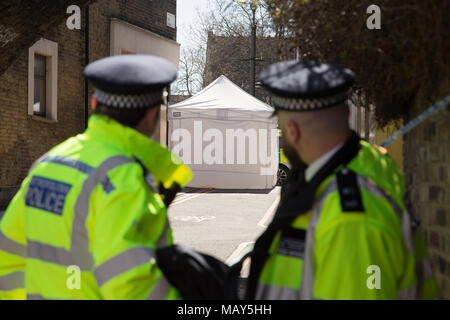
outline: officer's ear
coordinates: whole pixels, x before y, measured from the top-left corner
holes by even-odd
[[[301,131],[297,123],[293,119],[289,119],[286,124],[286,139],[289,144],[293,146],[297,145],[300,139],[301,135]]]
[[[144,122],[145,120],[150,127],[151,125],[151,127],[155,125],[155,122],[159,113],[159,106],[154,106],[156,107],[149,108],[146,113],[144,117]]]
[[[137,126],[136,127],[137,130],[147,136],[151,136],[158,123],[159,107],[160,106],[156,106],[148,109]]]
[[[347,102],[346,102],[343,104],[347,107],[345,108],[346,112],[346,116],[349,122],[350,120],[351,113],[350,104]]]

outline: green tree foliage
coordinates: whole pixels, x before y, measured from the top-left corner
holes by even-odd
[[[450,0],[429,1],[421,0],[349,0],[342,1],[330,0],[298,1],[290,0],[269,0],[270,8],[275,25],[294,34],[300,48],[302,58],[326,62],[351,68],[357,75],[357,86],[365,92],[365,101],[376,105],[376,117],[381,125],[406,115],[416,100],[418,91],[425,96],[425,101],[439,100],[438,92],[442,90],[442,83],[450,76],[450,43],[449,39],[450,23],[449,15],[450,7]],[[381,8],[381,30],[369,30],[365,24],[370,15],[366,9],[374,3]]]

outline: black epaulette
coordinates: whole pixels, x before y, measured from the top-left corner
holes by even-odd
[[[285,227],[282,231],[281,235],[280,242],[277,253],[282,255],[304,259],[304,256],[306,248],[306,230],[289,227]]]
[[[355,172],[352,171],[347,168],[344,168],[337,173],[337,181],[338,189],[340,197],[341,207],[343,212],[365,212],[364,207],[362,201],[362,199],[357,180],[357,176]]]

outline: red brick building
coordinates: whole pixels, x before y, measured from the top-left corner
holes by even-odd
[[[0,125],[0,210],[5,208],[26,175],[31,164],[41,155],[60,142],[83,131],[85,127],[89,98],[93,88],[87,89],[82,73],[87,61],[91,62],[100,58],[112,55],[140,53],[160,55],[177,65],[179,57],[179,45],[176,41],[175,15],[176,11],[176,0],[98,0],[84,8],[80,8],[80,28],[69,29],[68,20],[75,11],[70,11],[59,24],[39,33],[39,39],[23,50],[16,52],[15,59],[5,72],[0,73],[0,106],[1,110]]]

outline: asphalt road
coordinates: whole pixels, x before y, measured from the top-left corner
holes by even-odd
[[[224,262],[229,258],[238,256],[240,251],[251,245],[262,232],[270,221],[279,197],[280,187],[269,190],[191,190],[179,194],[169,208],[168,213],[173,230],[175,242],[214,256]]]
[[[239,258],[239,254],[253,244],[256,239],[265,229],[271,219],[279,199],[280,187],[269,190],[207,190],[191,189],[179,193],[169,208],[168,213],[170,222],[173,229],[175,242],[211,255],[225,262]],[[1,217],[4,212],[0,212]]]

